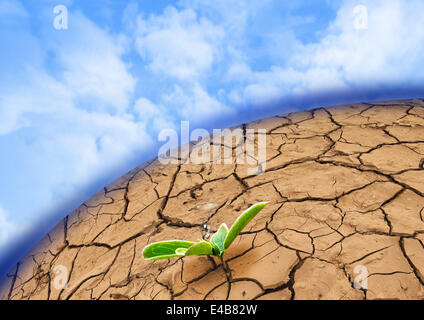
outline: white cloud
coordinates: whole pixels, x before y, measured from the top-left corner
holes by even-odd
[[[149,128],[157,132],[165,128],[175,128],[174,120],[175,120],[172,116],[168,114],[166,107],[162,105],[157,105],[145,97],[141,97],[136,101],[132,110],[138,117],[142,121],[149,124]]]
[[[37,186],[37,192],[21,194],[28,203],[32,203],[32,208],[19,214],[20,218],[34,221],[36,215],[50,209],[57,202],[68,198],[103,175],[129,160],[137,157],[138,153],[151,147],[154,142],[147,124],[147,120],[142,118],[137,119],[129,110],[131,100],[134,93],[135,79],[130,73],[123,57],[125,47],[120,36],[113,35],[99,28],[80,13],[74,13],[72,17],[72,25],[66,32],[54,34],[44,45],[49,51],[49,63],[55,63],[54,74],[44,65],[18,65],[21,77],[16,77],[12,83],[0,85],[0,135],[12,135],[17,143],[13,147],[13,154],[6,155],[8,160],[18,156],[22,158],[19,163],[24,166],[2,169],[16,171],[16,176],[25,176],[27,186]],[[3,228],[14,227],[5,220]],[[5,148],[8,138],[3,140]],[[11,233],[4,233],[6,238]]]
[[[353,0],[341,1],[335,19],[329,22],[328,27],[321,31],[315,42],[302,43],[291,29],[295,25],[314,22],[313,17],[309,16],[304,20],[299,20],[299,16],[288,16],[288,20],[275,24],[276,28],[263,33],[255,32],[250,25],[256,17],[261,18],[261,10],[270,13],[274,4],[269,1],[258,3],[240,0],[228,5],[226,1],[181,0],[179,4],[181,9],[169,7],[160,15],[155,15],[145,18],[139,15],[136,36],[137,48],[155,77],[175,76],[177,83],[172,91],[163,94],[161,104],[168,107],[173,104],[182,117],[192,116],[199,120],[230,111],[225,103],[235,104],[241,107],[250,104],[261,104],[290,96],[300,96],[334,90],[354,90],[359,87],[420,83],[424,76],[415,70],[417,66],[424,66],[424,28],[417,27],[417,21],[424,20],[424,2],[417,0],[406,1],[394,0],[364,1],[368,14],[368,30],[357,30],[354,25],[356,17],[354,8],[360,2]],[[217,92],[228,92],[224,94],[216,94],[207,89],[212,81],[217,81]],[[257,69],[254,61],[269,59]],[[210,82],[200,76],[206,74],[211,78]],[[257,40],[260,44],[253,45]]]
[[[194,10],[185,4],[181,10],[171,6],[166,7],[162,15],[152,15],[147,18],[142,15],[138,15],[135,36],[135,44],[137,51],[146,63],[148,69],[154,77],[161,79],[170,77],[174,79],[173,85],[159,94],[158,101],[154,104],[146,99],[139,99],[134,107],[136,111],[146,117],[157,115],[166,119],[164,123],[159,124],[159,117],[152,121],[154,126],[163,128],[165,123],[172,128],[171,119],[166,114],[173,114],[174,118],[178,118],[191,121],[198,124],[218,117],[231,115],[235,112],[221,101],[223,89],[218,87],[216,95],[210,93],[206,88],[210,74],[219,73],[227,57],[229,51],[236,55],[228,41],[228,33],[225,24],[217,24],[205,16],[200,9],[194,6]],[[145,113],[138,112],[143,108]]]
[[[140,16],[138,17],[136,46],[141,56],[148,64],[149,69],[154,73],[161,74],[174,77],[181,80],[188,80],[193,78],[203,76],[208,72],[219,55],[219,44],[224,34],[222,27],[214,25],[207,18],[198,18],[196,12],[190,9],[187,9],[179,11],[175,8],[170,6],[165,9],[163,15],[155,16],[150,16],[147,20]]]
[[[352,83],[393,82],[411,76],[417,63],[421,64],[424,47],[424,28],[417,27],[417,21],[424,20],[424,2],[418,1],[379,0],[365,2],[368,14],[368,29],[364,30],[354,28],[356,1],[346,1],[338,12],[336,19],[332,22],[327,31],[327,35],[318,43],[305,46],[300,54],[293,56],[293,62],[300,67],[309,70],[320,70],[324,73],[333,73],[333,78],[338,77],[348,83]],[[305,86],[309,84],[305,80]]]
[[[272,0],[255,1],[247,0],[233,0],[230,5],[227,0],[211,0],[207,1],[203,0],[182,0],[178,2],[185,8],[190,8],[203,15],[206,16],[214,17],[214,22],[223,27],[227,34],[234,39],[239,38],[242,42],[245,35],[246,28],[248,27],[249,20],[254,16],[264,7],[271,3]],[[232,45],[229,42],[228,45]]]
[[[16,70],[20,77],[15,79],[14,83],[0,86],[0,134],[6,134],[23,127],[32,125],[31,120],[33,114],[67,114],[66,110],[75,108],[87,109],[94,112],[107,113],[125,117],[134,89],[136,80],[128,70],[128,66],[123,61],[125,38],[118,36],[112,35],[101,29],[80,13],[76,12],[72,14],[73,25],[66,32],[53,34],[47,43],[47,48],[50,52],[51,58],[56,65],[55,75],[53,77],[42,63],[38,66],[25,64],[16,66]],[[77,117],[73,121],[78,122]]]
[[[0,100],[0,112],[8,117],[1,120],[0,128],[6,133],[6,128],[10,132],[26,127],[36,133],[31,144],[17,145],[16,148],[22,148],[31,160],[27,168],[20,168],[26,171],[29,179],[35,179],[36,172],[44,174],[41,187],[63,195],[70,192],[75,187],[88,183],[106,171],[134,155],[138,150],[142,150],[151,146],[153,141],[147,130],[145,121],[135,121],[131,115],[112,115],[105,112],[84,110],[77,107],[72,100],[72,92],[64,85],[42,71],[32,71],[29,81],[30,85],[23,85],[11,91]],[[61,188],[56,187],[60,184]]]
[[[208,94],[208,92],[204,90],[200,84],[194,82],[194,84],[185,88],[175,84],[174,90],[170,93],[162,96],[163,104],[177,111],[181,119],[188,119],[197,124],[201,124],[203,122],[223,116],[233,116],[235,111],[219,101],[214,97]]]
[[[417,72],[417,66],[424,67],[424,28],[417,26],[417,21],[424,21],[424,2],[417,0],[405,1],[393,0],[365,1],[368,14],[368,30],[358,30],[354,28],[355,14],[354,8],[359,2],[351,0],[343,2],[337,13],[335,20],[331,22],[318,41],[304,45],[294,38],[295,44],[283,42],[269,49],[276,51],[284,51],[286,47],[295,46],[297,50],[284,62],[289,66],[283,66],[276,63],[271,65],[267,71],[258,71],[249,69],[244,60],[233,60],[232,65],[226,75],[228,80],[236,82],[241,76],[247,83],[232,90],[229,96],[230,101],[238,103],[247,101],[261,103],[290,95],[305,95],[327,90],[352,89],[359,87],[407,84],[411,85],[421,83],[424,79],[423,73]]]
[[[0,134],[9,134],[24,127],[29,127],[33,125],[33,116],[43,114],[51,114],[65,111],[71,107],[72,92],[66,88],[63,84],[57,81],[47,74],[45,71],[28,67],[25,71],[26,78],[17,84],[10,86],[0,88],[0,92],[1,96],[0,101]]]
[[[17,224],[11,221],[5,210],[0,206],[0,252],[6,249],[7,244],[9,244],[11,240],[21,236],[21,235],[29,230],[29,225],[25,224]]]
[[[77,109],[71,109],[66,113],[54,115],[49,119],[56,121],[58,125],[45,131],[39,128],[39,140],[32,150],[35,158],[41,150],[41,160],[46,157],[55,163],[56,170],[52,183],[66,181],[69,186],[80,186],[88,183],[110,169],[135,155],[137,151],[150,147],[153,141],[146,131],[146,124],[142,122],[136,122],[102,113],[90,113]],[[78,119],[77,121],[67,119]]]
[[[82,99],[87,99],[94,110],[104,110],[119,113],[125,112],[128,107],[130,98],[135,86],[135,79],[127,70],[127,65],[123,62],[122,57],[125,45],[125,38],[108,34],[105,30],[101,29],[80,13],[76,12],[72,14],[72,25],[66,37],[58,39],[54,45],[54,49],[62,69],[63,83],[73,93],[74,97],[78,102]]]

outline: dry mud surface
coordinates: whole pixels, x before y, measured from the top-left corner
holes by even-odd
[[[0,299],[424,299],[424,101],[419,99],[346,105],[282,115],[246,124],[240,128],[267,128],[267,152],[266,173],[247,176],[247,165],[196,165],[192,164],[162,165],[156,160],[144,164],[103,189],[64,219],[10,271],[1,284]],[[247,227],[226,253],[227,268],[213,257],[187,257],[145,262],[141,254],[143,247],[150,242],[172,239],[198,240],[207,236],[206,225],[214,232],[223,221],[231,225],[238,215],[249,206],[260,201],[270,202]],[[364,267],[368,273],[368,288],[355,289],[354,281]],[[60,278],[65,273],[67,288],[62,288]]]

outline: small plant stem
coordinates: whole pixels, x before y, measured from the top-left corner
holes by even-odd
[[[228,272],[226,262],[224,261],[224,257],[222,256],[221,255],[220,259],[224,270],[227,275]]]
[[[220,257],[221,261],[225,274],[226,272],[227,279],[231,280],[231,273],[229,267],[228,269],[228,265],[224,259],[224,257]]]

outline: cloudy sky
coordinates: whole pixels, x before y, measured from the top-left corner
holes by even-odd
[[[105,185],[142,162],[155,157],[159,146],[157,136],[162,128],[179,128],[181,120],[189,120],[191,127],[211,129],[233,125],[284,112],[330,104],[409,97],[424,97],[424,0],[375,0],[371,1],[329,0],[276,1],[220,0],[203,1],[197,0],[166,1],[70,0],[0,0],[0,227],[0,276],[28,248],[66,214]],[[59,21],[58,17],[65,12],[53,10],[58,4],[67,9],[67,19]]]

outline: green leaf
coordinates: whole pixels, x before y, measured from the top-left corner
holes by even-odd
[[[186,256],[197,255],[209,255],[213,254],[213,248],[211,244],[211,243],[204,241],[200,241],[192,246],[187,250],[185,254]]]
[[[226,237],[228,233],[228,228],[226,224],[224,223],[223,223],[215,234],[212,236],[210,241],[214,244],[220,249],[220,253],[223,253],[224,249],[224,242]]]
[[[189,248],[193,246],[196,242],[177,240],[171,240],[167,241],[156,242],[151,244],[147,246],[143,249],[143,255],[145,259],[149,260],[153,260],[169,258],[174,257],[180,257],[183,249],[187,250]]]
[[[255,204],[254,204],[241,214],[233,224],[226,237],[224,243],[224,249],[227,249],[242,230],[263,208],[268,202],[260,202]]]

